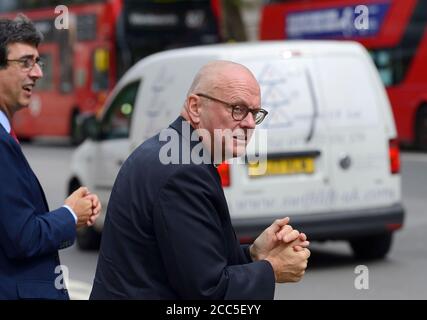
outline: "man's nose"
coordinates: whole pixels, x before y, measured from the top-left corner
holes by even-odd
[[[34,79],[38,79],[42,77],[43,77],[43,72],[40,66],[39,66],[36,62],[33,67],[30,71],[29,76]]]
[[[250,112],[249,111],[245,118],[241,121],[241,126],[246,128],[253,129],[254,129],[256,125],[254,117],[254,115]]]

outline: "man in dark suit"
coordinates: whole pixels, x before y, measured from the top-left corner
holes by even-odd
[[[96,274],[90,299],[274,299],[275,282],[298,282],[304,273],[309,255],[308,242],[304,234],[300,234],[289,226],[287,217],[276,221],[259,236],[252,246],[241,246],[236,239],[216,165],[227,158],[240,156],[244,152],[255,124],[260,123],[267,113],[260,108],[260,87],[250,71],[240,64],[224,61],[215,61],[203,67],[196,77],[189,91],[181,116],[167,129],[145,142],[134,151],[121,168],[114,185],[108,206]],[[172,146],[170,150],[179,150],[180,161],[176,164],[166,164],[164,157],[169,143],[176,143],[178,148]],[[184,160],[200,143],[203,147],[204,164],[190,156],[188,165]],[[215,130],[232,131],[231,141],[214,139]],[[176,140],[162,141],[165,136],[176,136]],[[198,139],[194,142],[194,133]]]
[[[37,49],[41,36],[30,21],[21,15],[14,20],[0,19],[0,299],[69,299],[68,294],[63,282],[58,254],[58,250],[71,245],[75,239],[76,227],[92,225],[99,214],[101,207],[97,196],[89,193],[87,188],[82,187],[69,196],[65,201],[64,206],[49,213],[48,205],[41,186],[26,159],[11,126],[13,116],[16,111],[28,106],[35,83],[42,75],[42,66]]]

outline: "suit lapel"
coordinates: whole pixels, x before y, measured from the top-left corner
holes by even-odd
[[[30,175],[36,182],[39,188],[40,193],[42,196],[44,206],[46,211],[49,211],[49,209],[47,201],[42,187],[37,177],[31,168],[25,156],[22,151],[20,144],[16,143],[15,144],[15,148],[20,151],[18,151],[24,162],[28,170]],[[4,126],[0,125],[0,130],[2,131],[9,136],[10,136],[11,140],[14,140],[7,132],[3,127]]]

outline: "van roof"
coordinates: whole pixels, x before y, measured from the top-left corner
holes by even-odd
[[[287,51],[298,54],[299,56],[310,55],[340,54],[345,53],[363,52],[363,48],[359,43],[352,41],[335,41],[313,40],[308,41],[302,40],[298,41],[266,41],[239,43],[234,43],[216,44],[183,48],[168,50],[151,55],[142,59],[133,66],[126,74],[123,80],[131,78],[137,78],[141,70],[146,64],[171,59],[169,58],[196,57],[214,57],[214,59],[227,59],[227,57],[242,57],[262,55],[271,55],[275,51],[283,55]]]

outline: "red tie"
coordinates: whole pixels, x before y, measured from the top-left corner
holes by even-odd
[[[12,127],[10,133],[10,134],[15,140],[19,145],[19,141],[16,134],[13,129]]]

